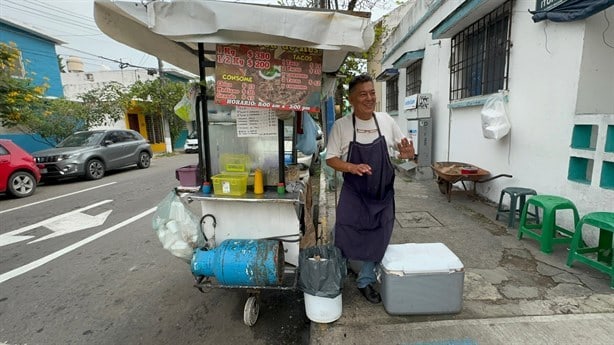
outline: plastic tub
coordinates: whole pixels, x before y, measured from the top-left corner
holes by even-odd
[[[221,155],[219,161],[220,170],[225,173],[232,172],[249,172],[251,168],[251,159],[249,155],[241,154],[229,154],[225,153]]]
[[[247,190],[247,183],[248,173],[223,173],[216,175],[212,176],[214,194],[218,196],[240,196],[245,194]]]
[[[342,294],[340,293],[337,297],[331,298],[315,296],[307,293],[304,293],[305,308],[307,317],[313,322],[322,323],[330,323],[339,319],[342,314]]]
[[[180,181],[180,186],[187,187],[200,187],[202,184],[202,179],[200,178],[197,165],[189,165],[176,169],[175,172],[176,179]]]

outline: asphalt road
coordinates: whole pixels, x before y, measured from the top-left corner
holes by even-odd
[[[260,315],[254,327],[243,325],[243,311],[247,291],[214,288],[203,294],[194,288],[189,266],[163,249],[151,225],[152,215],[157,205],[178,183],[175,179],[175,168],[196,163],[197,155],[181,155],[154,158],[149,169],[130,168],[112,173],[97,181],[66,181],[40,186],[32,197],[21,199],[13,199],[0,194],[0,344],[308,344],[310,322],[305,315],[302,293],[276,290],[261,291]]]

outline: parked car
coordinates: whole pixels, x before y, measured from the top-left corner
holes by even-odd
[[[0,139],[0,192],[7,192],[16,197],[26,197],[31,195],[35,192],[37,185],[41,178],[40,172],[32,155],[27,152],[10,140],[6,139]]]
[[[149,144],[138,132],[131,130],[107,129],[109,130],[99,130],[76,132],[61,142],[54,148],[39,151],[32,153],[41,169],[42,179],[57,179],[67,177],[82,177],[92,180],[102,178],[107,171],[136,164],[139,169],[149,168],[153,153]]]
[[[185,153],[198,152],[198,147],[199,147],[198,143],[198,139],[197,132],[193,131],[193,132],[189,134],[184,145],[184,151]]]

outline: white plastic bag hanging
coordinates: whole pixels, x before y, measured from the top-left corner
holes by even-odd
[[[485,138],[499,140],[509,133],[511,125],[507,117],[505,106],[505,102],[503,94],[500,92],[495,94],[494,94],[487,99],[481,111],[482,133]]]
[[[164,249],[168,250],[171,254],[184,260],[190,262],[193,252],[195,248],[203,247],[206,243],[204,236],[201,231],[198,218],[186,207],[173,190],[160,202],[154,215],[152,221],[152,226],[156,233]]]
[[[196,98],[198,94],[198,89],[196,86],[192,86],[183,96],[181,100],[174,106],[174,113],[185,122],[196,121],[195,106]]]

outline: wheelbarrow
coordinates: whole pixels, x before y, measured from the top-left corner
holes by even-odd
[[[476,195],[476,184],[487,182],[502,177],[507,177],[511,179],[512,175],[506,174],[502,174],[491,176],[489,171],[468,163],[447,161],[435,162],[431,167],[437,176],[437,183],[442,194],[447,194],[448,202],[450,202],[451,198],[452,187],[456,182],[461,182],[465,191],[470,191],[465,184],[465,181],[469,181],[473,182],[472,194]]]

